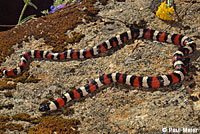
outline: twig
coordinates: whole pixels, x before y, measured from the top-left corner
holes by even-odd
[[[17,25],[0,25],[0,27],[15,27]]]

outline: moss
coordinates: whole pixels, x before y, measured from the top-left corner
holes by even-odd
[[[30,83],[31,82],[36,83],[41,80],[34,77],[27,72],[24,72],[22,75],[12,80],[17,83],[17,82],[26,83]]]
[[[83,38],[85,35],[81,33],[73,33],[73,37],[69,38],[68,42],[71,43],[75,43],[80,41],[82,37]]]
[[[109,0],[100,0],[100,2],[104,5],[106,5],[108,1]]]
[[[2,80],[1,78],[0,83],[0,90],[9,89],[13,89],[14,88],[15,90],[16,87],[16,83],[11,83],[5,80]]]
[[[6,129],[5,126],[6,128],[6,123],[12,118],[10,116],[2,115],[0,115],[0,134],[3,134]]]
[[[10,120],[10,116],[2,115],[0,115],[0,122],[5,122]]]
[[[3,134],[5,132],[2,130],[0,130],[0,134]],[[1,127],[1,126],[0,125],[0,127]]]
[[[41,80],[39,79],[38,79],[32,76],[32,75],[30,76],[28,72],[24,72],[21,76],[14,78],[5,78],[0,80],[0,90],[9,89],[15,89],[18,82],[25,83],[29,83],[31,82],[36,83]]]
[[[6,122],[0,122],[0,131],[3,132],[7,129],[5,129],[6,123]]]
[[[32,83],[30,82],[34,83],[36,83],[41,80],[34,77],[27,72],[24,72],[21,76],[14,78],[5,78],[0,80],[0,90],[9,89],[15,89],[18,82],[25,83]]]
[[[19,121],[27,121],[32,123],[35,124],[39,123],[41,120],[41,118],[33,117],[32,117],[27,113],[19,113],[11,117],[15,120],[17,121],[21,120]]]
[[[66,116],[73,114],[74,114],[74,109],[72,108],[68,108],[65,110],[63,110],[63,114]]]
[[[0,62],[4,62],[6,57],[11,55],[14,51],[15,50],[11,47],[16,43],[20,43],[23,41],[27,41],[29,36],[33,35],[36,39],[43,38],[46,42],[45,46],[47,44],[55,48],[63,45],[67,40],[67,39],[71,39],[65,35],[66,31],[74,29],[78,24],[82,23],[83,18],[87,21],[94,21],[96,17],[92,17],[94,16],[98,13],[99,9],[94,7],[93,4],[98,1],[96,0],[84,0],[80,3],[78,3],[58,11],[52,14],[42,17],[39,18],[35,20],[34,19],[23,24],[15,27],[10,30],[2,32],[0,32]],[[100,0],[100,1],[103,5],[107,4],[107,0]],[[80,38],[77,35],[76,39]],[[81,9],[87,9],[85,10],[79,10]],[[61,46],[59,52],[60,51],[62,47]],[[42,25],[37,25],[40,24]]]
[[[14,78],[7,78],[11,80],[12,80],[17,83],[17,82],[21,82],[24,83],[24,81],[28,78],[29,74],[28,72],[24,72],[21,76],[18,77],[13,79]]]
[[[4,96],[7,97],[13,97],[12,92],[10,91],[8,91],[4,93]]]
[[[8,123],[7,125],[6,123],[5,129],[7,129],[11,131],[18,130],[20,131],[23,130],[23,126],[21,124],[13,123]]]
[[[32,75],[26,79],[25,82],[26,83],[36,83],[40,81],[41,79],[36,78]]]
[[[34,124],[37,124],[42,121],[40,120],[43,118],[32,118],[32,120],[30,122]]]
[[[14,114],[13,119],[17,121],[19,120],[24,121],[28,121],[32,120],[31,116],[29,114],[25,113],[20,113],[15,115]]]
[[[4,116],[0,115],[0,134],[4,132],[5,130],[6,132],[6,128],[7,129],[11,131],[16,130],[20,130],[18,131],[23,130],[23,126],[20,124],[12,123],[8,123],[6,122],[11,120],[11,117],[9,116]]]
[[[53,49],[53,51],[58,52],[62,52],[64,47],[64,50],[66,48],[66,44],[69,44],[70,42],[70,44],[78,42],[86,35],[79,33],[72,33],[72,37],[70,39],[68,36],[65,42],[65,43],[62,44],[57,46]]]
[[[63,134],[73,134],[77,133],[76,128],[77,130],[77,125],[80,124],[80,121],[76,119],[65,119],[59,116],[47,116],[43,118],[42,118],[39,124],[34,127],[30,128],[27,130],[28,134],[52,134],[56,132],[56,133]]]

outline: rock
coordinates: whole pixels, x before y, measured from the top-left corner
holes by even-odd
[[[26,71],[35,76],[41,79],[38,83],[17,83],[16,89],[11,89],[13,93],[13,98],[4,97],[4,91],[0,91],[0,106],[4,106],[0,111],[1,115],[12,115],[23,112],[36,116],[60,115],[64,118],[74,118],[78,119],[82,122],[78,127],[81,133],[126,133],[161,133],[162,128],[169,126],[176,127],[199,128],[199,119],[193,114],[194,110],[191,106],[198,112],[199,108],[198,96],[195,100],[189,99],[189,85],[184,81],[175,85],[157,89],[147,88],[139,88],[121,84],[115,83],[99,88],[96,92],[89,94],[87,97],[69,102],[66,106],[57,111],[42,114],[37,110],[40,104],[48,99],[57,99],[60,94],[82,87],[90,80],[95,79],[104,74],[117,72],[140,76],[156,76],[170,73],[174,70],[171,63],[171,59],[178,47],[170,44],[141,39],[137,41],[104,53],[94,58],[79,60],[58,61],[36,60],[32,61]],[[89,47],[93,47],[129,29],[128,24],[132,24],[136,21],[144,19],[147,23],[147,28],[174,33],[186,32],[185,30],[175,26],[176,21],[168,23],[159,19],[153,14],[149,8],[150,1],[146,0],[126,0],[126,2],[118,2],[109,0],[107,5],[103,6],[97,3],[95,6],[100,10],[98,17],[86,16],[94,21],[86,23],[79,23],[67,30],[68,26],[72,24],[70,18],[71,17],[80,15],[81,10],[75,11],[76,4],[73,8],[61,10],[42,19],[32,20],[24,25],[21,25],[16,33],[27,32],[33,29],[33,36],[42,29],[43,34],[41,38],[37,36],[23,42],[20,47],[14,46],[14,51],[5,61],[1,63],[1,66],[8,68],[16,67],[22,54],[27,51],[38,49],[51,50],[60,43],[62,44],[65,50],[70,48],[79,49],[84,49]],[[196,19],[200,13],[195,9],[199,8],[198,4],[194,3],[192,8],[187,8],[189,4],[184,2],[177,6],[177,11],[181,11],[185,8],[187,12],[184,16],[184,25],[189,25],[192,27],[200,22]],[[198,56],[189,62],[193,71],[190,71],[186,77],[193,77],[190,81],[195,82],[194,88],[198,91],[200,85],[199,78],[200,72],[199,51],[191,56]],[[66,41],[64,37],[73,32],[78,32],[85,35],[80,42],[63,44],[61,40]],[[74,109],[74,113],[67,116],[61,112],[66,109]],[[53,32],[50,37],[55,34],[56,38],[46,38],[49,32]],[[56,40],[55,46],[50,46],[49,42]],[[200,42],[199,38],[193,37],[196,43]],[[21,29],[27,25],[28,29]],[[23,38],[14,36],[18,40]],[[77,17],[82,21],[82,16]],[[35,126],[35,124],[30,123],[30,126]],[[187,36],[192,37],[189,32]],[[61,31],[67,34],[60,34]],[[84,14],[88,9],[86,7]],[[59,22],[55,20],[59,18]],[[41,24],[37,28],[37,24]],[[196,48],[199,49],[199,44]]]

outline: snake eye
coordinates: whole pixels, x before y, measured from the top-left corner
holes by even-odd
[[[41,112],[45,112],[50,110],[49,106],[50,104],[51,103],[48,103],[40,105],[39,110]]]

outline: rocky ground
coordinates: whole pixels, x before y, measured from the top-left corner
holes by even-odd
[[[38,60],[31,62],[28,71],[28,77],[32,77],[39,80],[35,82],[29,81],[16,81],[17,78],[11,79],[2,78],[2,82],[13,85],[13,87],[2,87],[0,93],[0,113],[2,117],[9,116],[9,119],[4,122],[0,119],[0,132],[9,133],[33,133],[30,129],[40,124],[35,124],[29,121],[19,120],[14,119],[14,115],[21,113],[28,113],[32,118],[37,117],[37,118],[49,116],[60,116],[65,119],[77,119],[81,122],[74,127],[69,128],[71,133],[81,133],[85,134],[120,133],[126,134],[139,133],[162,133],[162,128],[176,128],[174,129],[183,128],[193,128],[194,132],[200,133],[200,118],[199,114],[200,106],[200,52],[199,48],[200,40],[200,2],[175,1],[177,14],[174,21],[168,22],[161,20],[152,12],[153,8],[151,1],[147,0],[132,0],[120,1],[108,0],[107,3],[97,2],[91,3],[93,7],[87,4],[83,5],[85,1],[79,3],[73,7],[63,9],[51,15],[36,19],[33,19],[28,22],[9,31],[0,33],[2,42],[7,44],[10,37],[6,36],[14,32],[12,45],[9,49],[10,56],[1,57],[2,61],[1,66],[8,68],[16,67],[22,54],[27,51],[38,49],[60,51],[73,48],[83,49],[88,47],[92,47],[110,38],[128,30],[129,27],[144,27],[154,29],[160,31],[166,31],[172,33],[180,33],[188,36],[195,40],[197,44],[197,51],[192,55],[188,68],[189,72],[183,82],[172,86],[156,89],[148,89],[132,87],[115,83],[102,88],[98,91],[84,98],[70,103],[65,107],[60,110],[50,113],[43,114],[38,111],[39,104],[48,99],[58,98],[61,94],[84,85],[90,80],[106,73],[117,72],[126,73],[134,75],[143,75],[154,76],[162,74],[167,74],[173,71],[171,60],[173,53],[177,50],[177,46],[171,44],[161,43],[155,41],[141,40],[137,40],[116,50],[112,50],[95,58],[62,62]],[[1,127],[9,123],[21,124],[23,129],[14,130],[4,129]],[[78,17],[79,22],[74,24],[69,17],[73,15],[78,16],[82,13],[87,13]],[[57,129],[46,132],[55,132],[59,133]],[[80,14],[76,11],[77,7],[80,11]],[[1,49],[1,56],[5,53]],[[38,131],[35,130],[35,133],[42,133]],[[74,36],[78,38],[73,41]],[[10,96],[5,94],[10,92]],[[65,26],[64,21],[67,21]]]

